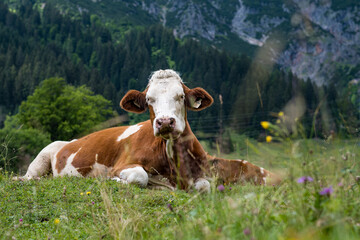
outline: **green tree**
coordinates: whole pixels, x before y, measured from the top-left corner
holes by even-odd
[[[50,143],[50,135],[41,131],[41,130],[30,128],[24,128],[21,124],[17,116],[7,116],[4,128],[0,130],[0,167],[3,167],[5,170],[10,171],[16,170],[22,165],[28,165],[30,160],[34,158],[44,147]]]
[[[43,81],[35,91],[33,95],[29,96],[20,106],[18,116],[20,121],[25,127],[41,129],[50,134],[52,140],[68,140],[86,132],[97,124],[107,119],[112,113],[111,107],[111,102],[99,95],[94,95],[93,92],[84,86],[76,87],[66,84],[65,80],[61,78],[50,78]]]

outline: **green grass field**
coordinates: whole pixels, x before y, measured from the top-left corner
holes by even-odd
[[[219,191],[216,182],[212,181],[212,191],[209,195],[192,192],[144,189],[134,186],[123,185],[111,180],[91,178],[55,178],[47,177],[26,182],[15,182],[11,180],[11,175],[2,170],[0,174],[0,235],[2,239],[280,239],[360,239],[360,170],[359,172],[360,140],[327,141],[319,140],[302,140],[280,143],[260,143],[245,140],[243,144],[237,146],[237,152],[226,157],[237,158],[241,157],[280,174],[285,180],[280,186],[271,186],[237,185],[225,186],[225,190]],[[314,180],[298,184],[298,177],[309,176]],[[328,188],[327,194],[321,195],[322,188]]]

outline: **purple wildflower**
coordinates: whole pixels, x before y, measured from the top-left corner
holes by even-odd
[[[224,185],[220,185],[216,188],[221,192],[223,192],[225,189]]]
[[[329,196],[333,193],[333,190],[332,186],[331,186],[327,188],[323,188],[319,193],[321,195],[326,196],[324,195]]]
[[[174,211],[172,206],[169,202],[169,204],[167,204],[167,206],[169,209],[169,210],[173,212]]]
[[[304,177],[300,177],[297,181],[298,183],[302,183],[313,182],[313,178],[312,178],[309,176],[302,176]]]
[[[20,217],[19,222],[22,223],[23,221],[22,217],[21,219]]]
[[[93,200],[92,202],[93,206],[95,203]]]
[[[250,235],[251,234],[251,230],[249,228],[245,228],[243,231],[244,235]]]

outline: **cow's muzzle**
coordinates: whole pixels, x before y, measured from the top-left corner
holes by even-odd
[[[176,123],[176,122],[175,118],[169,117],[162,117],[164,118],[159,118],[155,120],[155,126],[157,129],[158,135],[165,138],[169,138],[171,134],[172,135],[178,135],[177,131],[175,131]]]

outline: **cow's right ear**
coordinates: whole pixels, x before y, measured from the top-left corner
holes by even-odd
[[[135,90],[131,90],[126,93],[126,94],[122,99],[120,102],[120,107],[125,110],[131,112],[138,113],[142,113],[147,110],[146,96],[144,92],[142,92]]]

